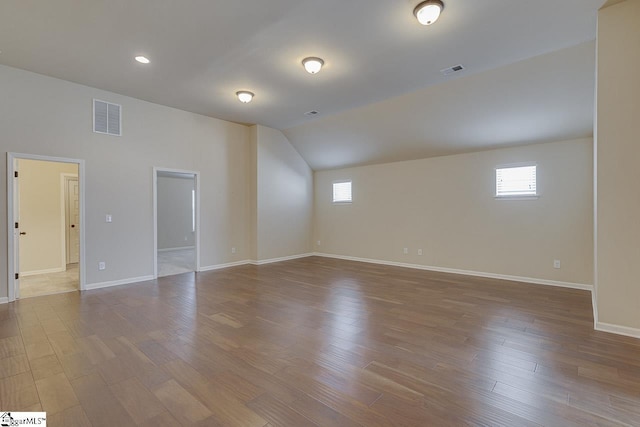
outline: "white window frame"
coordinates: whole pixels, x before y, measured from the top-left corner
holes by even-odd
[[[499,165],[494,168],[494,173],[493,177],[494,185],[494,198],[498,200],[533,200],[538,199],[540,195],[539,191],[539,187],[538,172],[539,170],[537,162],[523,162],[519,163],[503,164]],[[532,166],[536,168],[536,190],[535,194],[509,195],[498,195],[497,180],[497,174],[499,169],[506,169],[524,167],[532,167]]]
[[[353,184],[352,180],[348,179],[343,179],[345,180],[337,180],[332,182],[332,203],[335,204],[351,204],[353,201]],[[335,184],[343,184],[345,183],[349,183],[350,185],[351,200],[342,200],[338,201],[334,200],[334,192]]]

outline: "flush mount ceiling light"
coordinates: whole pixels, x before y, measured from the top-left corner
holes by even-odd
[[[150,60],[144,56],[136,56],[135,59],[138,62],[144,64],[149,64],[150,62]]]
[[[306,71],[311,74],[315,74],[319,72],[324,64],[324,63],[323,59],[316,57],[306,57],[302,62],[303,65]]]
[[[237,96],[239,101],[243,103],[247,103],[251,102],[255,94],[249,91],[239,91],[235,93]]]
[[[414,10],[414,14],[418,20],[422,25],[430,25],[436,22],[444,8],[444,3],[440,0],[428,0],[422,2],[416,6]]]

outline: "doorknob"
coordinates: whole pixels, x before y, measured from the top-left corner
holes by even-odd
[[[24,232],[21,232],[18,234],[22,235],[26,235],[28,233]]]
[[[75,228],[75,225],[73,224],[72,223],[71,228]]]

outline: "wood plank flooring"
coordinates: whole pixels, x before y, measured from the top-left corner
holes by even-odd
[[[0,409],[16,411],[47,410],[49,426],[170,426],[181,425],[254,427],[277,426],[601,426],[640,425],[640,341],[594,331],[589,292],[312,257],[264,266],[242,266],[214,272],[184,274],[121,287],[32,298],[0,306]]]

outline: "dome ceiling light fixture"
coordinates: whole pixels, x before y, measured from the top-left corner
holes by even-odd
[[[440,0],[427,0],[418,4],[415,8],[413,13],[422,25],[430,25],[436,22],[444,8],[444,3]]]
[[[255,95],[251,92],[242,90],[244,91],[240,91],[236,92],[239,101],[243,103],[250,103]]]
[[[303,59],[302,63],[306,71],[311,74],[315,74],[319,72],[324,64],[324,60],[320,58],[316,57],[306,57],[308,58]]]
[[[150,62],[150,60],[144,56],[140,55],[141,56],[136,56],[135,59],[138,62],[144,64],[149,64]]]

